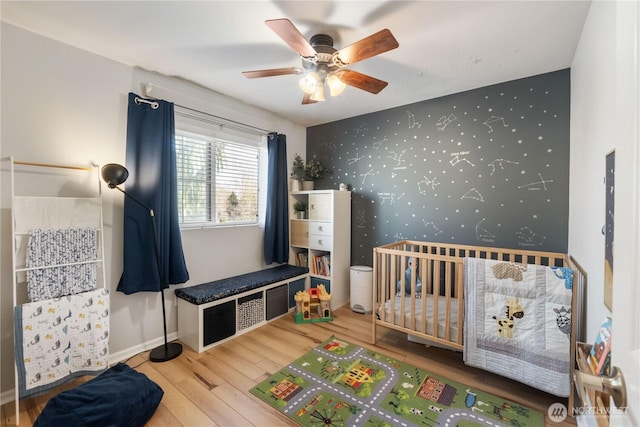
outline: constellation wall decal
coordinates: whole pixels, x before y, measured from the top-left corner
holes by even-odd
[[[492,133],[494,131],[493,127],[494,123],[501,122],[504,128],[509,126],[505,123],[504,117],[493,116],[493,115],[486,120],[485,120],[483,124],[487,126],[489,129],[488,133]]]
[[[359,175],[362,177],[361,185],[364,185],[367,178],[367,177],[376,175],[373,169],[371,169],[365,173]]]
[[[570,74],[568,69],[451,95],[307,128],[307,153],[312,153],[324,164],[329,165],[335,172],[316,184],[316,188],[337,188],[341,182],[352,186],[352,261],[371,262],[373,247],[389,243],[391,238],[431,239],[435,241],[498,246],[515,248],[525,246],[547,251],[566,252],[568,237],[568,187],[570,92]],[[533,224],[521,224],[523,218],[529,218]]]
[[[458,119],[457,118],[454,114],[449,114],[448,116],[446,115],[441,116],[438,122],[436,123],[436,127],[438,131],[444,131],[449,124]]]
[[[475,164],[473,163],[465,157],[459,157],[462,155],[469,154],[469,152],[465,152],[461,153],[451,153],[452,158],[449,162],[452,166],[456,166],[458,163],[463,162],[467,163],[471,166],[475,166]]]
[[[510,164],[519,165],[519,162],[515,161],[512,161],[500,158],[501,159],[496,159],[489,163],[488,164],[488,165],[491,169],[490,175],[492,175],[496,172],[496,168],[498,167],[502,170],[506,169],[505,168],[504,165],[506,164]]]
[[[365,157],[363,154],[362,156],[358,156],[351,158],[348,159],[348,165],[352,165],[361,160],[365,158]]]
[[[483,241],[488,242],[494,242],[496,236],[481,226],[481,224],[487,219],[483,218],[482,219],[478,224],[477,223],[475,228],[476,230],[476,238]]]
[[[388,201],[388,204],[392,205],[396,203],[396,200],[395,193],[378,193],[378,196],[380,200],[380,205],[385,205]]]
[[[532,229],[527,226],[520,229],[516,234],[520,246],[541,246],[546,238],[546,236],[535,233]]]
[[[471,199],[479,201],[484,202],[484,199],[481,193],[475,188],[472,188],[462,195],[460,199]]]
[[[425,176],[424,178],[425,179],[418,182],[418,190],[420,194],[427,194],[427,188],[431,187],[431,190],[435,190],[436,186],[440,185],[437,181],[437,177],[432,179],[430,179]]]
[[[388,143],[388,138],[385,136],[384,138],[378,141],[374,141],[373,146],[374,149],[378,149],[382,147],[387,141]]]
[[[405,168],[407,167],[402,165],[406,162],[402,158],[403,156],[406,152],[406,150],[402,150],[399,154],[393,151],[389,152],[391,153],[388,157],[396,162],[396,164],[393,169],[407,169]]]
[[[428,221],[423,219],[423,222],[426,229],[434,230],[433,231],[432,236],[437,236],[443,233],[443,230],[438,227],[435,223],[434,221]]]
[[[336,151],[337,147],[336,147],[335,143],[326,141],[321,144],[321,146],[324,150],[332,152]]]
[[[364,136],[366,132],[368,129],[366,125],[366,123],[360,125],[354,129],[354,136]]]
[[[406,238],[403,234],[397,233],[395,233],[394,236],[395,242],[404,241],[402,240],[407,240],[407,236]]]
[[[415,120],[415,116],[412,112],[408,111],[407,112],[409,123],[409,129],[414,128],[414,127],[419,128],[422,126],[421,123],[420,123]]]
[[[355,223],[357,228],[365,228],[366,224],[366,211],[363,209],[357,209],[355,212],[354,217],[355,221],[353,222]]]
[[[526,188],[531,191],[535,191],[543,189],[545,191],[547,191],[547,183],[553,183],[553,180],[545,180],[540,172],[538,174],[540,181],[530,183],[518,186],[518,188]]]

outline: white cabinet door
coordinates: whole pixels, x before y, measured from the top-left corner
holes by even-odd
[[[330,193],[323,193],[313,194],[313,193],[309,195],[309,221],[331,221],[332,217],[333,207],[332,202],[332,198]]]

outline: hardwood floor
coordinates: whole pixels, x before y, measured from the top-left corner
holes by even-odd
[[[158,409],[147,425],[151,427],[160,426],[185,426],[189,427],[212,426],[249,426],[270,427],[296,424],[250,394],[249,390],[256,384],[296,359],[332,335],[340,337],[427,370],[528,406],[547,414],[547,408],[554,402],[568,403],[562,399],[499,376],[464,365],[461,353],[408,342],[405,335],[391,330],[379,329],[377,345],[371,345],[371,316],[354,313],[346,306],[334,311],[334,321],[309,324],[295,324],[289,314],[199,354],[185,346],[182,356],[169,362],[153,363],[148,361],[148,352],[134,356],[127,363],[157,383],[166,392]],[[31,426],[52,394],[22,400],[20,404],[20,426]],[[14,403],[2,406],[2,426],[15,425]],[[546,426],[576,426],[575,420],[569,419],[562,423],[554,423],[547,418]],[[90,377],[85,377],[57,390],[73,387]]]

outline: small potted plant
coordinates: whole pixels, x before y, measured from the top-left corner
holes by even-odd
[[[304,178],[304,172],[305,166],[304,162],[299,154],[296,154],[292,165],[291,174],[292,181],[291,190],[294,191],[300,191],[300,184]]]
[[[314,181],[322,179],[326,175],[331,173],[332,171],[324,166],[317,160],[311,160],[304,166],[303,183],[303,190],[313,190],[314,186]]]
[[[297,219],[303,219],[305,218],[305,214],[307,207],[306,203],[301,201],[296,201],[298,202],[295,202],[293,207],[296,214]]]

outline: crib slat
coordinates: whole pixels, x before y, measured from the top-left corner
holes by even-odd
[[[446,268],[445,275],[445,296],[444,294],[445,302],[445,317],[444,338],[445,340],[450,341],[450,315],[451,293],[451,285],[452,281],[451,274],[451,267],[456,264],[452,262],[448,261],[444,263]]]
[[[442,271],[441,270],[441,262],[439,261],[434,263],[434,288],[432,296],[433,305],[432,312],[432,330],[430,335],[437,338],[438,336],[438,325],[439,303],[441,284]],[[426,326],[425,328],[425,333],[427,333]]]
[[[427,307],[427,299],[429,294],[432,293],[433,285],[431,273],[432,271],[431,266],[431,262],[423,257],[420,257],[420,267],[419,271],[423,272],[422,277],[421,302],[420,300],[421,307],[420,314],[419,325],[426,325]]]
[[[416,295],[418,294],[417,291],[418,276],[419,268],[418,270],[419,259],[416,255],[412,254],[408,260],[407,264],[411,265],[406,268],[410,268],[411,274],[410,273],[411,281],[411,289],[410,293],[411,299],[411,307],[410,326],[409,324],[410,329],[415,330],[416,328],[416,315],[415,317],[417,300]],[[415,245],[413,249],[418,249]]]
[[[396,304],[395,300],[397,296],[392,287],[395,282],[391,281],[390,282],[391,285],[389,289],[392,303],[391,304],[392,309],[390,311],[390,321],[392,324],[396,324],[395,313],[395,308]],[[397,264],[396,260],[392,259],[391,263],[391,280],[396,277],[398,277],[398,273],[396,272],[397,268]],[[400,300],[401,307],[399,312],[400,316],[399,323],[400,321],[400,326],[404,327],[404,323],[402,313],[404,313],[404,301]]]

